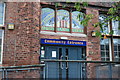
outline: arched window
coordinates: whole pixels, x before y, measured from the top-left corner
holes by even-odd
[[[55,20],[54,14],[54,10],[50,8],[42,8],[41,18],[42,24],[41,22],[42,28],[42,30],[54,30],[54,23],[55,25],[54,18]]]
[[[83,13],[78,11],[74,11],[73,13],[72,11],[72,32],[83,32],[84,30],[82,29],[84,29],[83,25],[80,24],[80,21],[84,19]],[[80,15],[80,16],[79,17],[79,15]]]
[[[60,9],[62,10],[58,10],[57,13],[57,30],[60,31],[68,31],[69,33],[70,28],[69,30],[70,26],[70,22],[69,13],[67,10]]]

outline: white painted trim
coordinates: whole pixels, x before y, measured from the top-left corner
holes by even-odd
[[[1,47],[1,60],[0,64],[2,64],[3,56],[3,49],[4,37],[4,30],[2,30],[2,40],[1,44],[2,42]]]
[[[110,61],[112,61],[112,48],[111,43],[111,39],[109,39],[109,53]]]
[[[4,3],[4,7],[3,18],[3,24],[0,24],[0,26],[4,26],[5,22],[5,8],[6,6],[4,2],[3,5]]]
[[[58,32],[55,33],[55,32],[42,31],[41,30],[40,34],[44,34],[53,35],[57,35],[70,36],[83,37],[87,37],[87,35],[86,34],[76,33],[70,33]]]
[[[108,33],[110,33],[110,22],[108,22]]]

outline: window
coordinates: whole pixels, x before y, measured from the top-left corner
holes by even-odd
[[[103,39],[102,41],[102,38],[100,42],[101,46],[101,59],[105,61],[106,61],[110,60],[109,51],[109,39]]]
[[[70,27],[70,21],[69,12],[66,10],[57,10],[57,31],[65,31],[69,32],[70,30],[69,31]]]
[[[0,30],[0,63],[2,63],[2,58],[3,46],[3,35],[4,31],[2,30]]]
[[[84,32],[84,28],[83,25],[80,24],[80,21],[84,19],[83,17],[83,13],[78,11],[72,11],[72,9],[66,9],[68,10],[64,9],[58,8],[51,9],[53,8],[48,8],[44,7],[46,8],[42,8],[41,13],[41,30],[50,31],[55,32],[53,31],[60,32],[65,32],[70,33],[68,32],[77,33],[82,33]],[[81,16],[82,14],[82,16],[78,18],[79,13]]]
[[[120,61],[120,39],[113,39],[114,47],[114,57],[115,61]]]
[[[84,18],[83,13],[78,11],[73,11],[72,14],[72,31],[75,32],[83,32],[84,26],[80,24],[80,21],[82,21]],[[79,13],[81,16],[78,18]],[[80,20],[79,20],[79,19],[80,19]]]
[[[42,11],[41,16],[42,14],[41,18],[42,20],[41,26],[42,24],[42,30],[49,30],[54,31],[54,24],[55,26],[54,19],[54,10],[50,8],[43,8]]]
[[[0,3],[0,26],[3,26],[4,24],[4,3]]]
[[[101,33],[108,34],[110,30],[109,31],[109,26],[108,22],[105,22],[105,18],[107,18],[107,15],[103,14],[100,14],[99,19],[100,22],[103,23],[104,23],[102,27],[103,29],[104,30],[100,32],[103,32]]]
[[[105,31],[100,31],[104,33],[103,37],[104,35],[108,34],[108,35],[107,38],[107,39],[100,40],[102,41],[100,42],[101,48],[101,60],[107,61],[110,60],[114,59],[114,61],[120,61],[120,38],[119,40],[120,36],[120,30],[118,28],[120,25],[119,21],[117,21],[113,20],[108,22],[104,22],[105,18],[107,18],[107,15],[101,14],[100,13],[99,20],[104,23],[105,23],[103,26],[103,30]],[[108,33],[110,32],[110,28],[111,29],[114,31],[113,35],[109,35]],[[110,23],[111,21],[111,24]],[[111,28],[110,27],[111,25]]]

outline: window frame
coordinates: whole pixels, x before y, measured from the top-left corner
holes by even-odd
[[[4,38],[4,31],[5,30],[1,29],[0,30],[2,30],[2,35],[1,39],[2,37],[1,46],[1,55],[0,58],[1,56],[0,64],[2,64],[3,58],[3,50]]]
[[[87,30],[86,26],[84,26],[83,31],[84,32],[73,32],[72,29],[72,12],[74,11],[78,11],[76,9],[72,7],[68,7],[62,8],[62,6],[55,7],[55,5],[49,5],[51,4],[45,5],[46,4],[41,4],[41,11],[43,7],[44,8],[49,8],[53,9],[55,13],[54,12],[55,17],[54,21],[55,19],[54,23],[55,21],[54,30],[55,31],[48,30],[47,31],[53,32],[57,32],[70,33],[76,33],[83,34],[87,34]],[[70,24],[69,22],[70,28],[69,26],[69,31],[58,31],[57,28],[58,28],[57,25],[57,10],[61,10],[59,9],[67,10],[69,12],[69,16],[70,22],[69,20]],[[41,20],[40,19],[40,31],[46,31],[46,30],[42,30],[41,28],[42,28],[41,22],[43,21]],[[86,13],[86,9],[82,9],[80,12],[87,14]],[[40,18],[41,19],[41,15]]]
[[[110,59],[108,60],[113,61],[115,60],[114,51],[114,44],[113,39],[120,39],[120,35],[110,34],[112,35],[108,34],[102,34],[102,37],[106,36],[109,40],[109,47],[110,45],[109,50],[109,57]],[[114,29],[111,27],[113,26],[112,21],[111,19],[108,23],[108,32]],[[101,14],[108,15],[105,13],[99,13],[99,17],[100,15]],[[101,49],[100,48],[100,50],[101,50]]]
[[[103,58],[102,54],[101,55],[101,60],[104,59],[104,61],[110,61],[111,56],[110,53],[110,49],[111,51],[110,46],[110,39],[108,37],[108,43],[109,49],[108,50],[106,49],[106,45],[102,45],[104,46],[104,50],[101,49],[101,51],[102,52],[100,53],[104,52],[104,56]],[[108,54],[108,57],[106,57],[107,53],[108,51],[109,56]],[[100,46],[101,47],[101,43]],[[103,39],[102,38],[102,40],[103,40]],[[100,42],[101,42],[101,41],[100,40]],[[110,60],[107,60],[108,59]]]

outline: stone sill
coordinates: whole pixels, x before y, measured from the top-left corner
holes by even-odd
[[[45,31],[41,31],[40,34],[44,34],[53,35],[59,35],[70,36],[83,37],[88,37],[86,36],[88,35],[84,34],[79,33],[81,34],[77,33],[70,33],[58,32],[53,32]]]

